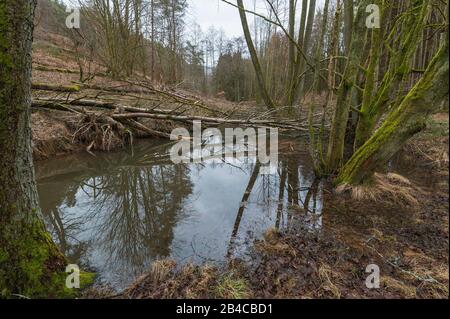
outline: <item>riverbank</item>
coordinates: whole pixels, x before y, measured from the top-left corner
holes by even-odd
[[[87,129],[88,122],[67,112],[55,110],[47,110],[33,110],[31,120],[33,157],[35,161],[40,161],[79,152],[102,151],[112,151],[120,149],[132,143],[134,139],[145,138],[158,138],[138,130],[132,130],[126,135],[115,129],[111,130],[102,128],[102,124],[97,125],[94,122],[92,127]],[[148,119],[143,122],[147,128],[170,134],[173,129],[180,126],[170,121],[157,121]]]
[[[321,226],[317,229],[306,228],[305,218],[311,218],[307,207],[295,205],[289,206],[290,226],[284,230],[271,229],[253,244],[250,261],[230,259],[225,267],[214,265],[185,265],[181,267],[169,259],[154,263],[148,273],[138,279],[122,292],[111,292],[104,288],[94,287],[86,293],[85,298],[388,298],[448,298],[448,114],[438,114],[430,121],[428,129],[414,138],[392,162],[390,175],[378,175],[383,192],[373,192],[369,189],[361,190],[359,197],[344,193],[336,193],[326,182],[323,189],[323,208],[315,223]],[[77,124],[77,115],[58,110],[32,109],[33,154],[36,161],[62,156],[71,153],[99,150],[114,150],[122,147],[129,136],[109,135],[106,141],[102,131],[93,136],[80,135],[84,127]],[[123,82],[113,80],[104,75],[105,69],[95,64],[93,72],[97,74],[81,92],[55,92],[34,90],[33,98],[100,99],[107,102],[120,102],[126,105],[151,108],[160,107],[177,110],[183,114],[209,115],[213,113],[198,106],[184,106],[175,101],[168,103],[166,97],[155,94],[104,91],[92,88],[140,89]],[[57,50],[47,41],[35,42],[33,55],[34,63],[33,82],[50,85],[80,86],[80,75],[77,71],[77,65],[64,50]],[[247,107],[217,99],[204,99],[208,106],[214,106],[214,110],[232,113],[240,112]],[[368,265],[377,265],[380,270],[381,281],[378,289],[367,289],[365,282],[368,275],[365,271]],[[170,121],[145,120],[145,126],[169,134],[174,126]],[[145,137],[144,132],[134,131],[133,138]],[[189,92],[180,92],[185,96],[199,100]],[[172,89],[161,86],[156,88],[173,93]],[[63,47],[62,42],[56,38],[57,47]]]
[[[386,197],[381,201],[375,197],[355,198],[347,194],[337,194],[329,185],[324,187],[322,213],[320,217],[320,227],[316,230],[306,227],[307,207],[290,206],[292,221],[286,230],[269,229],[262,239],[255,242],[252,249],[250,262],[232,258],[224,268],[212,265],[196,266],[189,264],[179,268],[174,261],[166,260],[154,263],[148,273],[141,277],[119,294],[97,287],[86,292],[85,298],[294,298],[448,298],[448,256],[449,230],[448,211],[448,114],[440,114],[433,117],[427,129],[412,140],[391,164],[392,170],[389,174],[379,175],[379,180],[383,188],[392,188],[402,193],[397,197]],[[366,286],[367,277],[366,268],[370,265],[379,267],[380,273],[380,287],[372,289]]]

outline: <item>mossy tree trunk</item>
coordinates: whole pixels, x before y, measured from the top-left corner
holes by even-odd
[[[366,74],[366,83],[363,102],[359,115],[359,119],[356,130],[355,141],[355,149],[361,147],[370,137],[373,133],[380,119],[386,112],[391,104],[393,109],[399,106],[394,101],[400,101],[403,96],[402,90],[405,79],[409,74],[411,69],[411,58],[416,50],[431,6],[422,0],[417,0],[413,2],[412,13],[409,14],[401,35],[402,40],[392,58],[389,67],[382,80],[378,88],[374,91],[374,79],[375,67],[378,63],[381,45],[379,30],[372,30],[373,40],[370,61]]]
[[[346,163],[336,181],[339,184],[347,184],[356,185],[361,184],[370,180],[373,174],[378,168],[383,167],[392,156],[400,150],[409,139],[425,127],[427,117],[433,112],[439,109],[442,101],[448,96],[449,90],[449,63],[448,56],[449,52],[448,45],[448,40],[442,48],[441,48],[432,61],[421,79],[411,90],[402,101],[397,109],[390,113],[383,124],[365,144],[357,150],[350,160]]]
[[[352,105],[352,101],[351,97],[356,85],[361,63],[363,59],[365,40],[365,36],[367,32],[367,28],[365,24],[365,9],[370,0],[362,0],[358,7],[358,11],[352,28],[353,32],[351,39],[351,44],[346,67],[344,72],[342,81],[339,87],[336,107],[333,116],[332,125],[330,133],[326,161],[326,171],[331,172],[336,171],[342,164],[344,155],[345,139],[349,115]],[[346,10],[350,10],[347,5]]]
[[[65,265],[65,260],[46,231],[41,217],[35,180],[31,148],[30,108],[31,102],[31,52],[34,10],[36,5],[36,0],[1,0],[0,6],[0,158],[0,296],[11,297],[14,293],[33,297],[51,297],[64,288],[60,278]],[[58,281],[62,285],[55,285]]]

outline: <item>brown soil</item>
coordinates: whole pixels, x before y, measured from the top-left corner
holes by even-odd
[[[38,112],[33,112],[31,120],[33,143],[33,156],[35,160],[41,160],[75,151],[81,148],[73,143],[71,135],[65,123],[58,116],[63,116],[63,112],[53,111],[40,111]]]

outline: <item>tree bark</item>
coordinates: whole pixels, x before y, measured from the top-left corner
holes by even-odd
[[[352,0],[344,0],[344,50],[346,56],[348,55],[350,51],[350,47],[352,39],[353,28],[354,12],[354,1]]]
[[[355,23],[353,27],[353,32],[348,60],[344,75],[338,91],[338,97],[331,128],[326,162],[326,171],[332,172],[338,169],[342,164],[344,153],[345,137],[351,104],[352,91],[356,83],[359,70],[360,63],[364,49],[365,35],[367,29],[365,25],[365,8],[370,0],[363,0],[359,7]]]
[[[41,217],[35,180],[31,147],[30,109],[31,99],[31,52],[34,10],[36,5],[36,0],[1,0],[0,9],[0,169],[0,296],[9,297],[13,294],[21,294],[30,297],[52,297],[64,287],[58,276],[64,270],[65,260],[46,231]],[[55,285],[56,281],[62,285]]]
[[[310,0],[309,4],[307,20],[304,38],[302,48],[306,55],[309,50],[315,14],[316,0]],[[293,79],[297,82],[294,83],[295,87],[292,98],[293,104],[299,103],[300,100],[303,96],[304,90],[305,76],[303,76],[299,79]],[[304,57],[299,54],[297,63],[298,72],[296,73],[297,77],[305,72],[307,62]]]
[[[400,103],[395,103],[396,100],[400,101],[404,95],[402,91],[403,87],[402,84],[409,73],[411,69],[411,58],[416,50],[418,43],[428,16],[428,5],[424,0],[420,0],[413,3],[414,7],[421,5],[420,15],[411,15],[405,24],[404,30],[401,35],[404,39],[401,43],[398,49],[391,58],[388,69],[373,97],[369,100],[365,100],[360,110],[360,115],[355,134],[355,150],[363,145],[370,137],[378,124],[380,119],[386,112],[392,101],[393,107],[397,107]],[[370,81],[366,79],[366,85],[373,85]],[[367,73],[372,72],[370,64]],[[375,45],[380,47],[380,43]]]
[[[448,40],[443,47],[436,55],[422,78],[407,95],[398,108],[389,115],[383,124],[369,140],[360,148],[356,152],[343,168],[337,179],[337,184],[345,184],[357,185],[369,181],[375,171],[386,164],[403,146],[410,138],[422,130],[426,125],[426,119],[433,112],[439,109],[441,101],[449,94],[449,57]]]
[[[291,41],[289,41],[288,60],[288,78],[286,90],[287,93],[285,99],[286,104],[290,104],[290,91],[293,82],[295,78],[294,76],[296,65],[296,57],[295,53],[296,48],[294,43]],[[289,34],[292,39],[296,38],[295,37],[295,22],[296,0],[289,0]]]
[[[249,29],[246,15],[244,6],[242,0],[237,0],[237,3],[244,34],[249,51],[254,68],[260,93],[265,104],[269,109],[276,108],[268,92],[265,80],[263,75],[262,70],[257,54],[256,50],[253,43]]]

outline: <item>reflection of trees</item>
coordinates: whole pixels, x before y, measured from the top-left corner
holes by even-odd
[[[106,256],[109,262],[133,269],[144,266],[150,259],[169,255],[173,237],[173,228],[184,212],[184,199],[193,191],[187,166],[183,165],[173,165],[165,155],[164,147],[151,147],[144,145],[135,149],[133,157],[125,153],[98,154],[96,158],[86,158],[81,165],[77,165],[77,173],[67,175],[60,171],[60,175],[46,179],[40,183],[40,194],[45,191],[46,195],[41,197],[41,205],[49,223],[63,251],[69,250],[70,242],[74,242],[73,235],[81,231],[87,231],[93,234],[89,237],[92,245],[97,245]],[[63,210],[64,205],[70,207],[75,205],[78,191],[92,203],[87,211],[79,211],[76,219]]]
[[[233,245],[234,247],[234,242],[238,233],[239,228],[244,211],[254,187],[259,175],[260,169],[261,166],[259,162],[256,162],[255,166],[251,175],[247,186],[244,192],[240,205],[235,221],[229,245],[228,256],[232,253]]]
[[[284,161],[280,163],[281,172],[280,176],[279,191],[278,201],[277,214],[275,227],[278,229],[280,228],[280,224],[283,211],[284,197],[284,193],[286,186],[287,173],[287,169],[285,161]]]
[[[296,157],[292,156],[287,161],[287,168],[288,190],[288,203],[291,205],[298,205],[299,203],[299,172],[298,174],[299,166],[299,161]]]
[[[271,215],[275,212],[275,228],[280,230],[282,218],[285,217],[287,222],[285,226],[289,228],[293,221],[299,222],[308,228],[313,229],[317,228],[317,222],[315,218],[321,215],[321,208],[316,206],[321,199],[318,195],[320,191],[320,180],[315,179],[312,169],[308,172],[304,173],[301,168],[309,163],[303,158],[291,154],[287,156],[284,155],[280,156],[278,171],[278,176],[262,176],[258,178],[261,165],[257,162],[251,174],[239,208],[236,217],[227,251],[227,259],[231,256],[235,247],[239,229],[246,207],[249,198],[252,192],[264,201],[265,207],[269,208],[271,199],[276,192],[277,207],[268,213]]]
[[[59,244],[61,251],[71,260],[76,260],[82,255],[86,248],[86,244],[81,242],[76,239],[82,224],[80,220],[71,216],[65,216],[61,210],[62,205],[69,207],[75,206],[76,202],[75,196],[79,186],[79,181],[70,179],[58,178],[55,180],[49,181],[47,178],[38,182],[38,192],[40,196],[40,204],[43,209],[47,226],[52,233],[55,239]],[[41,195],[45,192],[45,196]]]
[[[102,176],[101,193],[92,210],[102,214],[97,219],[98,229],[96,238],[101,244],[102,249],[108,254],[108,261],[116,263],[123,262],[129,264],[123,266],[144,265],[149,258],[164,257],[168,256],[173,239],[173,228],[182,216],[183,208],[183,200],[191,193],[192,189],[186,166],[180,165],[161,165],[150,167],[130,167],[122,168],[116,173]]]
[[[77,156],[70,167],[55,167],[59,175],[39,179],[39,191],[47,193],[42,198],[43,211],[47,213],[47,219],[64,251],[78,257],[88,244],[103,264],[115,273],[122,271],[127,275],[133,275],[147,267],[148,263],[156,258],[169,256],[174,245],[174,226],[189,213],[186,209],[188,196],[192,201],[193,186],[190,177],[195,176],[195,170],[207,166],[211,168],[222,169],[228,165],[231,170],[236,168],[249,174],[242,182],[238,179],[236,186],[245,187],[240,206],[236,213],[231,212],[235,218],[227,253],[229,257],[240,241],[240,235],[245,234],[253,221],[247,214],[251,211],[259,216],[257,231],[273,227],[280,228],[291,227],[294,221],[313,229],[320,227],[321,223],[315,223],[311,216],[321,212],[321,183],[314,180],[314,174],[309,163],[309,158],[296,154],[280,154],[279,159],[278,175],[260,175],[261,164],[253,158],[242,158],[224,161],[208,161],[197,164],[185,164],[173,165],[169,158],[166,145],[153,146],[146,143],[135,147],[133,156],[124,152],[114,153],[100,153],[93,157]],[[52,167],[41,170],[41,176],[48,175]],[[75,238],[85,240],[78,243]],[[66,209],[77,206],[76,210]],[[86,210],[81,209],[85,204]]]

